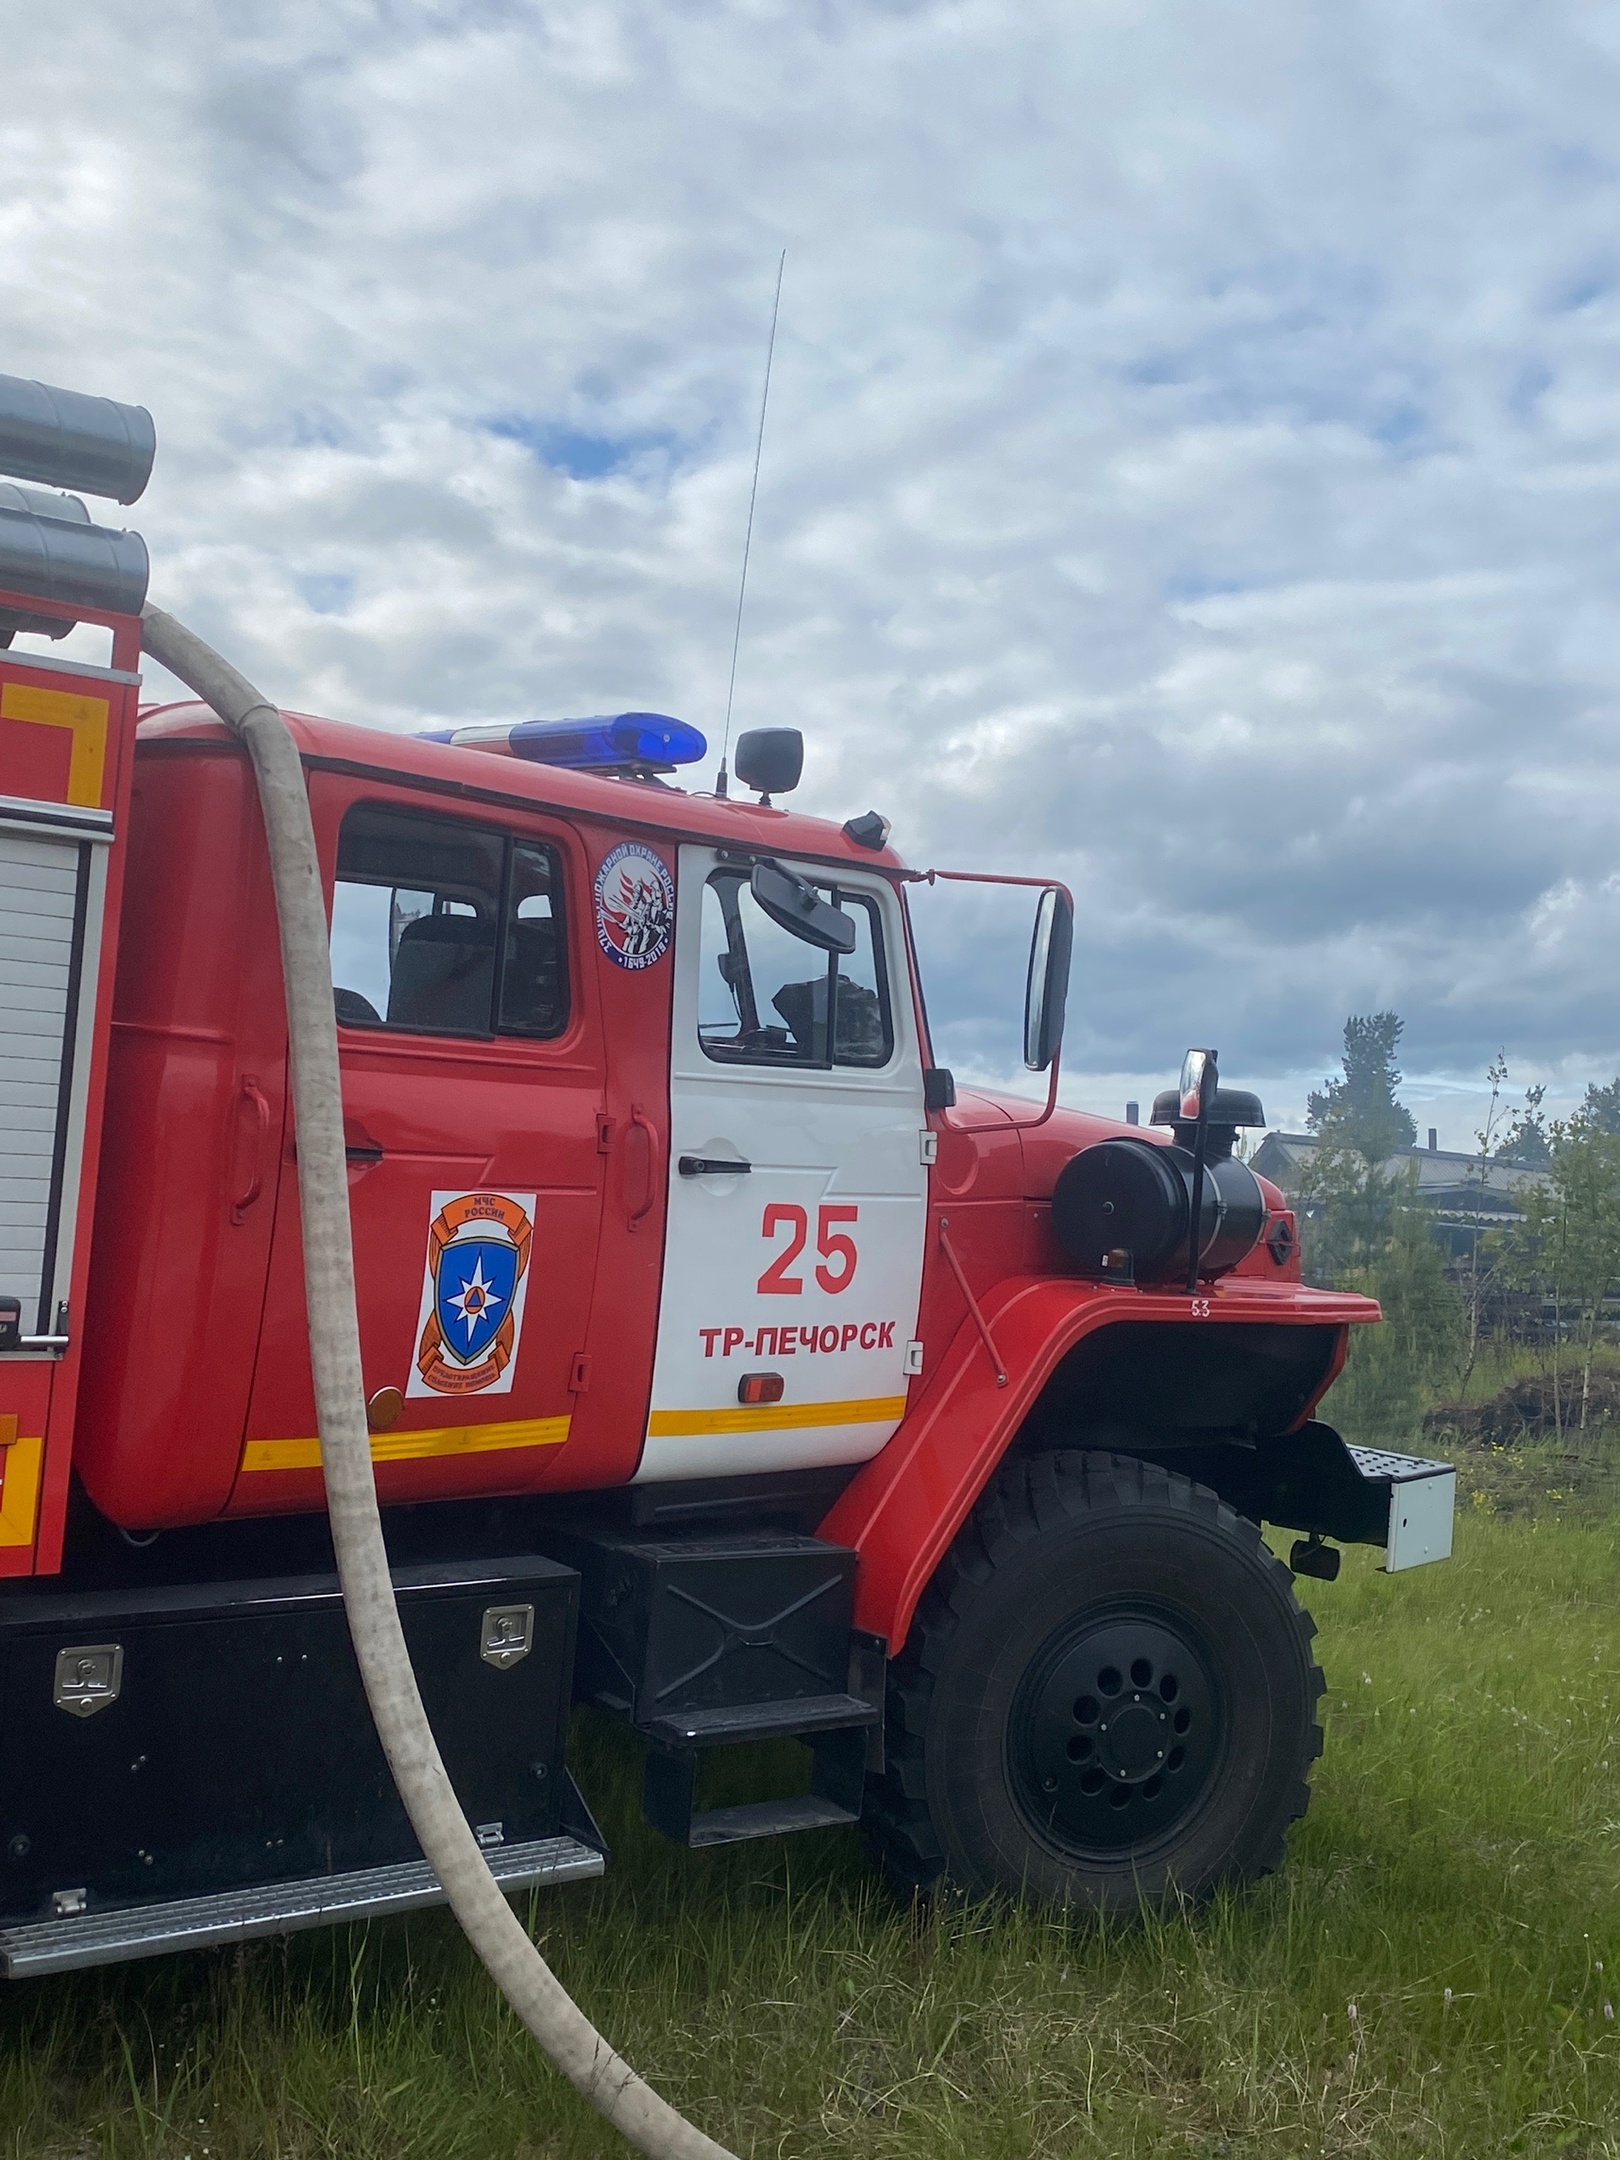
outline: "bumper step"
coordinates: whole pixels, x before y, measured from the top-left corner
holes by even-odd
[[[425,1860],[136,1907],[114,1908],[0,1928],[0,1969],[8,1978],[20,1978],[229,1943],[311,1927],[414,1910],[443,1902],[444,1892]],[[595,1878],[604,1872],[603,1854],[573,1837],[560,1836],[491,1849],[485,1856],[499,1885],[509,1891]]]
[[[1288,1436],[1263,1443],[1245,1465],[1237,1482],[1240,1504],[1259,1519],[1320,1538],[1385,1547],[1385,1566],[1391,1573],[1448,1557],[1451,1552],[1456,1474],[1452,1464],[1348,1443],[1327,1424],[1314,1420]]]

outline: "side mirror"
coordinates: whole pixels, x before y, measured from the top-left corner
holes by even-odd
[[[1042,1071],[1049,1069],[1062,1041],[1072,952],[1073,910],[1069,896],[1049,886],[1042,893],[1037,907],[1026,986],[1024,1034],[1024,1060],[1027,1070]]]
[[[757,862],[750,878],[751,896],[766,915],[793,936],[821,950],[841,954],[853,952],[858,937],[855,919],[827,901],[805,880],[776,862]],[[740,740],[737,770],[742,775],[741,744]]]
[[[765,796],[793,791],[802,776],[804,749],[802,732],[791,728],[766,728],[746,731],[738,737],[733,761],[734,774],[741,783]]]
[[[1200,1119],[1207,1097],[1213,1096],[1216,1073],[1216,1060],[1214,1052],[1200,1048],[1191,1048],[1185,1055],[1178,1090],[1181,1120],[1192,1121]]]

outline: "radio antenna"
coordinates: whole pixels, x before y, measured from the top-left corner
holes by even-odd
[[[725,717],[722,756],[715,788],[716,797],[723,799],[728,795],[727,763],[742,622],[763,441],[786,252],[784,247],[779,263],[767,351],[739,588]]]

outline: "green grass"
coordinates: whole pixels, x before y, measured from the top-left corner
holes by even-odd
[[[582,1732],[577,1759],[616,1848],[602,1884],[537,1898],[533,1917],[557,1970],[617,2043],[674,2100],[750,2160],[843,2154],[885,2160],[1025,2160],[1025,2156],[1421,2156],[1426,2160],[1620,2152],[1620,1637],[1615,1626],[1620,1515],[1591,1501],[1504,1509],[1476,1479],[1452,1564],[1388,1580],[1358,1551],[1337,1585],[1304,1585],[1321,1624],[1328,1736],[1313,1803],[1281,1874],[1248,1895],[1117,1931],[986,1910],[914,1920],[885,1901],[852,1834],[696,1855],[672,1853],[636,1822],[633,1759],[611,1730]],[[0,1999],[0,2153],[229,2159],[316,2156],[585,2156],[618,2151],[503,2012],[442,1914],[10,1989]]]

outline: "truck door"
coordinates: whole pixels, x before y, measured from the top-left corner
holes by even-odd
[[[586,883],[576,834],[542,815],[458,816],[434,800],[317,771],[310,795],[324,858],[334,861],[332,948],[362,1351],[381,1495],[386,1502],[526,1488],[555,1479],[575,1408],[571,1381],[587,1337],[606,1166],[599,1145],[603,1068],[598,1022],[571,955],[567,892]],[[231,1503],[235,1513],[320,1504],[319,1461],[306,1339],[295,1155],[284,1149],[268,1298],[241,1469]]]
[[[790,934],[754,901],[748,867],[699,845],[681,848],[677,917],[667,1241],[651,1409],[639,1481],[697,1478],[865,1461],[882,1447],[904,1415],[920,1284],[926,1210],[921,1059],[904,975],[904,938],[896,899],[885,880],[790,863],[822,898],[854,918],[854,951],[836,958]]]

